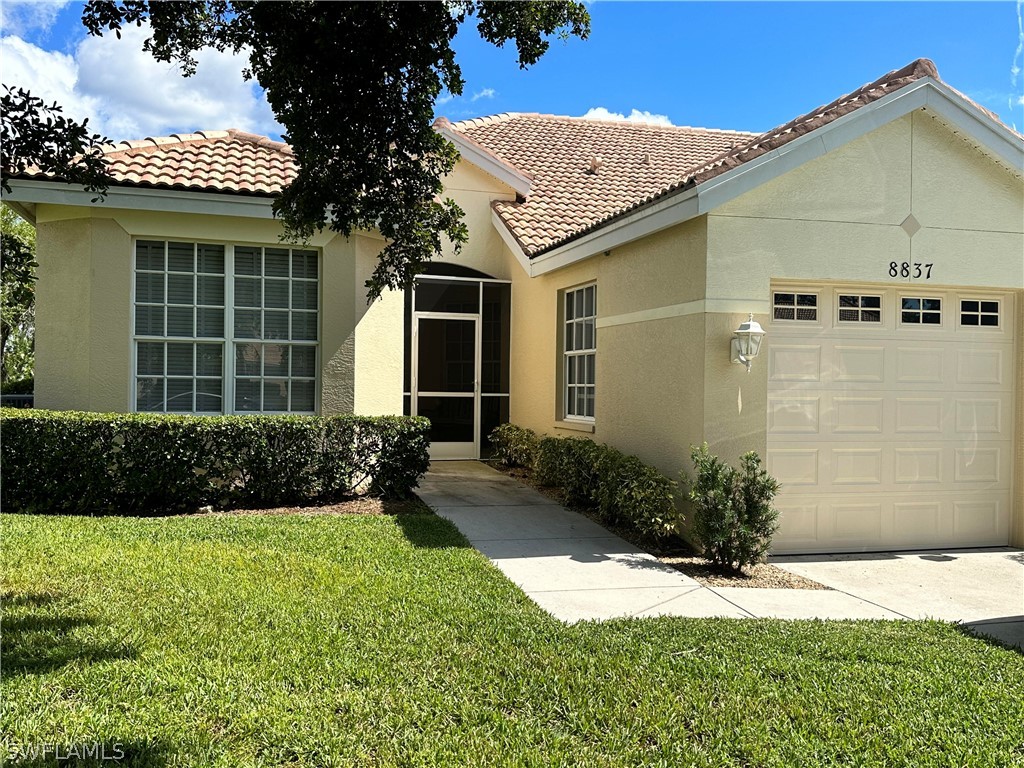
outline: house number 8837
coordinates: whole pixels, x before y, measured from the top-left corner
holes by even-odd
[[[899,263],[893,260],[889,266],[889,277],[896,277],[920,279],[922,278],[927,280],[931,279],[933,263],[907,262]]]

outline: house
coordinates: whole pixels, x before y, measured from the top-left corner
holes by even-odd
[[[9,200],[38,226],[36,400],[39,407],[108,411],[358,413],[416,413],[431,417],[435,458],[478,458],[491,428],[507,419],[550,435],[584,435],[634,453],[673,476],[689,465],[688,448],[703,441],[730,462],[755,449],[782,484],[777,552],[826,552],[1024,544],[1024,138],[939,79],[933,63],[921,59],[765,134],[597,121],[537,114],[505,114],[436,126],[462,153],[445,188],[465,211],[471,239],[460,256],[440,258],[407,294],[391,293],[367,307],[364,285],[383,241],[372,231],[346,238],[325,232],[300,248],[281,243],[270,200],[296,169],[288,146],[232,129],[118,143],[107,152],[117,182],[105,201],[50,177],[16,179]],[[733,333],[750,315],[767,333],[749,367],[733,363]]]

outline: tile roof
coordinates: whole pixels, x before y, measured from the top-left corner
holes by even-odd
[[[583,235],[660,198],[704,182],[760,156],[923,77],[939,78],[933,62],[920,58],[910,64],[783,125],[760,134],[693,128],[670,128],[624,122],[609,122],[544,115],[511,113],[450,124],[452,129],[470,138],[534,178],[529,199],[494,203],[495,209],[528,256],[532,258]]]
[[[539,253],[597,222],[661,191],[684,176],[689,169],[709,161],[733,147],[747,142],[756,134],[688,127],[670,127],[622,121],[603,121],[551,115],[509,113],[450,124],[451,130],[482,146],[502,160],[532,177],[531,192],[526,200],[495,203],[495,209],[528,255]]]
[[[271,196],[279,192],[294,178],[297,167],[290,146],[259,135],[233,129],[223,131],[207,131],[119,142],[103,146],[109,172],[117,185]],[[29,172],[28,177],[53,177]]]
[[[921,58],[836,100],[764,133],[655,125],[622,121],[606,121],[531,113],[508,113],[451,123],[443,117],[434,122],[437,130],[460,139],[531,181],[526,199],[495,202],[493,207],[530,259],[582,236],[659,199],[714,178],[883,97],[923,77],[939,78],[933,62]],[[289,145],[231,128],[121,142],[103,147],[111,174],[118,185],[270,196],[277,194],[295,177],[297,166]],[[29,171],[28,178],[55,178]],[[975,104],[996,121],[997,116]]]

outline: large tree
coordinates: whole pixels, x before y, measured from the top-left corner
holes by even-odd
[[[0,205],[0,381],[3,385],[31,378],[33,374],[34,344],[35,252],[35,229],[5,205]]]
[[[325,227],[347,235],[359,229],[377,229],[388,240],[368,287],[371,300],[386,288],[405,287],[441,249],[445,237],[458,249],[468,237],[459,206],[443,197],[441,179],[455,167],[456,148],[431,128],[435,100],[443,89],[457,96],[465,84],[451,42],[466,19],[475,18],[479,35],[499,47],[514,41],[521,69],[533,64],[547,51],[551,35],[587,37],[590,18],[583,4],[572,0],[508,2],[489,0],[448,0],[444,2],[276,2],[213,0],[202,2],[149,2],[145,0],[94,0],[86,5],[82,21],[93,36],[148,22],[152,33],[145,46],[158,60],[179,63],[187,74],[195,71],[195,53],[205,47],[249,54],[247,75],[261,84],[301,168],[296,179],[274,202],[288,239],[304,240]],[[80,140],[74,147],[84,158],[91,158],[89,142]],[[11,162],[4,147],[4,173],[19,164]]]

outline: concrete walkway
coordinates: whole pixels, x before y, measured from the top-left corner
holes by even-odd
[[[449,518],[474,545],[540,606],[559,619],[567,622],[628,616],[641,617],[664,615],[694,617],[865,619],[900,619],[902,614],[844,591],[824,591],[706,587],[611,533],[582,515],[570,512],[533,489],[479,462],[435,462],[421,484],[419,496],[442,516]]]

